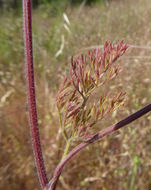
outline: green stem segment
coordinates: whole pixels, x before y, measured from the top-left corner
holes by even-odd
[[[59,120],[62,134],[66,142],[68,141],[68,137],[65,130],[64,126],[62,124],[62,120],[60,110],[58,109],[59,116]]]
[[[64,159],[67,155],[69,151],[70,146],[72,141],[72,138],[71,138],[67,141],[66,145],[63,155],[61,161],[64,160]]]

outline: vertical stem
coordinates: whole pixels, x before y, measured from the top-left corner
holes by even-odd
[[[72,138],[71,138],[67,141],[66,145],[63,155],[61,161],[64,160],[64,159],[67,155],[69,151],[70,146],[71,144]]]
[[[24,30],[24,35],[25,57],[26,75],[27,91],[28,99],[29,113],[30,125],[31,129],[31,133],[32,143],[35,161],[36,166],[39,179],[40,183],[42,188],[46,187],[48,180],[46,174],[44,163],[43,159],[39,133],[37,117],[36,100],[35,92],[34,77],[33,57],[32,46],[32,33],[31,14],[31,0],[23,0],[23,10]]]

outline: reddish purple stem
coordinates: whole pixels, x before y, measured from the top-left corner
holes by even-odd
[[[69,153],[63,161],[59,163],[54,172],[52,180],[51,179],[49,190],[55,190],[56,188],[57,183],[60,176],[63,168],[68,161],[75,155],[83,149],[94,142],[115,131],[121,128],[135,120],[139,118],[150,111],[151,111],[151,104],[149,104],[149,105],[145,107],[131,115],[117,123],[112,125],[101,131],[97,133],[90,138],[85,142],[84,142],[77,146],[70,152]]]
[[[32,44],[32,34],[31,15],[31,0],[23,0],[23,8],[24,28],[24,36],[25,56],[26,74],[27,90],[28,98],[29,114],[31,130],[32,141],[34,156],[40,183],[42,188],[45,188],[48,182],[48,180],[46,174],[41,148],[39,132],[38,125],[37,117],[36,100],[35,92],[34,77],[33,59]]]

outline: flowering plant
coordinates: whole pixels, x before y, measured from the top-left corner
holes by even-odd
[[[56,98],[60,121],[60,125],[62,130],[63,135],[66,141],[78,139],[80,137],[86,139],[90,136],[90,132],[92,128],[97,122],[101,120],[109,114],[119,108],[119,107],[124,105],[125,96],[125,92],[121,92],[113,97],[112,98],[108,95],[101,95],[97,103],[88,103],[89,96],[92,96],[96,89],[100,88],[106,83],[110,80],[117,76],[120,72],[119,66],[116,62],[126,51],[128,49],[128,45],[124,44],[124,41],[122,41],[116,45],[108,41],[106,41],[104,45],[103,51],[99,48],[93,50],[88,52],[88,55],[82,55],[74,59],[72,56],[71,60],[70,73],[69,77],[65,77]]]
[[[66,147],[62,159],[54,171],[52,179],[49,181],[47,177],[44,163],[39,134],[37,113],[36,106],[36,101],[34,79],[33,54],[32,47],[31,13],[31,0],[23,0],[24,35],[25,57],[26,72],[27,90],[29,110],[29,114],[31,131],[31,135],[35,162],[39,179],[42,189],[55,190],[58,181],[64,166],[73,156],[92,143],[117,130],[123,127],[147,113],[151,110],[151,104],[148,105],[131,115],[117,123],[110,126],[94,134],[91,131],[95,124],[102,119],[115,110],[124,105],[125,92],[121,92],[110,98],[109,94],[101,95],[97,103],[90,103],[89,98],[93,95],[94,91],[119,74],[120,70],[118,65],[114,62],[125,53],[129,46],[122,41],[116,45],[108,41],[105,42],[103,50],[102,52],[99,48],[88,52],[87,56],[82,55],[75,59],[71,58],[70,77],[65,77],[60,89],[56,97],[61,129],[62,129],[62,133],[66,141]],[[84,141],[68,153],[70,143],[74,140],[80,140]]]

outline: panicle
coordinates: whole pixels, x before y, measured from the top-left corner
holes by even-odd
[[[88,103],[87,101],[90,95],[98,88],[103,85],[110,80],[117,76],[121,71],[118,64],[114,62],[116,62],[127,50],[130,47],[121,40],[117,45],[113,42],[107,41],[104,44],[103,49],[99,48],[89,51],[87,55],[81,55],[74,59],[72,56],[71,60],[71,64],[69,72],[69,77],[65,77],[59,90],[56,99],[58,109],[60,117],[62,121],[64,130],[66,130],[66,133],[69,133],[68,137],[74,136],[74,138],[82,137],[83,138],[87,138],[90,134],[92,128],[97,122],[105,117],[110,113],[114,111],[120,107],[124,105],[125,99],[125,93],[122,92],[116,95],[112,98],[107,95],[101,96],[97,103]]]

